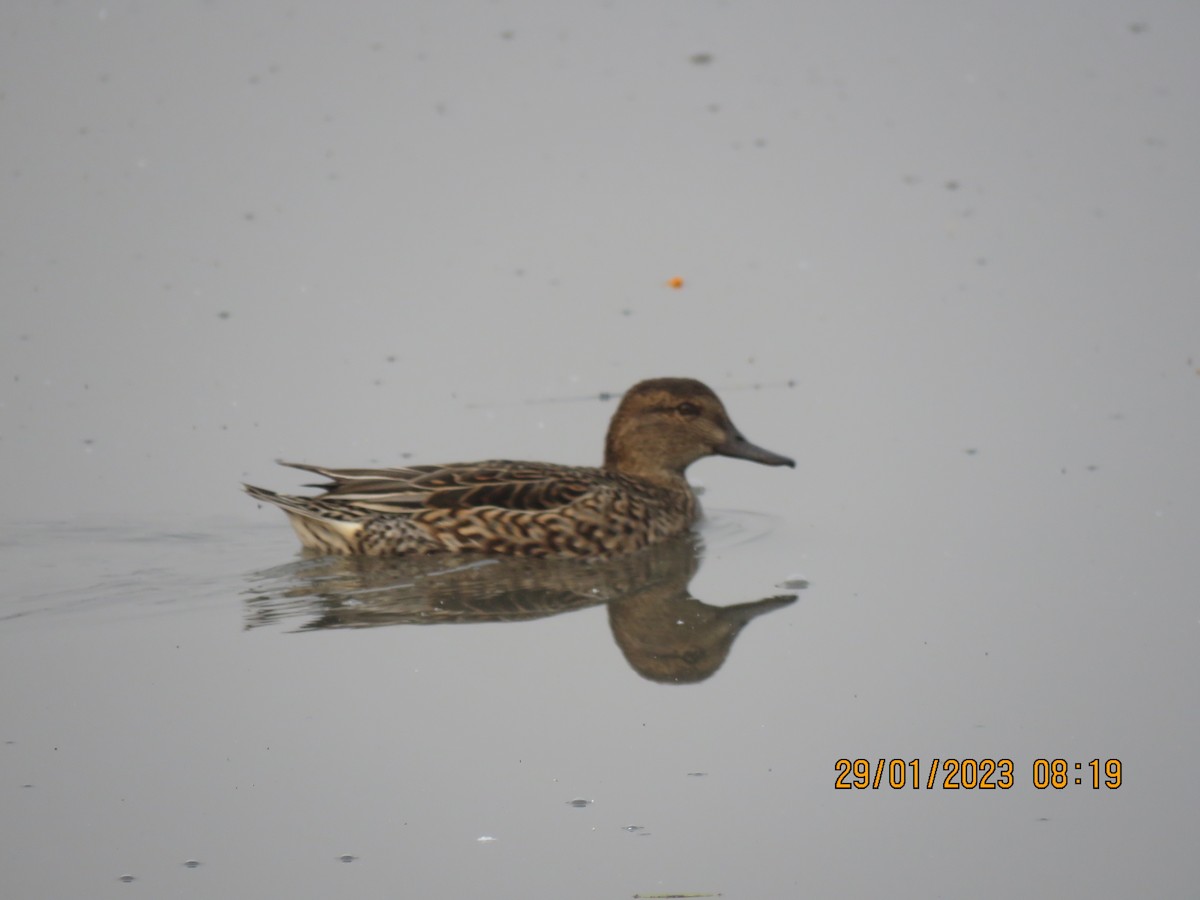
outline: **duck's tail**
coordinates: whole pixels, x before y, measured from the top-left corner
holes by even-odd
[[[277,506],[284,511],[303,546],[325,553],[350,554],[361,552],[359,546],[363,523],[355,521],[344,511],[335,506],[324,504],[318,499],[292,495],[279,494],[271,490],[247,484],[242,484],[247,493],[257,500]]]

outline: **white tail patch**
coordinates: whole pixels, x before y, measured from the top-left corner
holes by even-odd
[[[361,523],[312,518],[286,509],[291,524],[303,546],[327,553],[350,554],[358,552],[358,536],[363,527]]]

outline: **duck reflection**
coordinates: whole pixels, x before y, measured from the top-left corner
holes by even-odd
[[[265,625],[300,616],[309,618],[298,630],[375,627],[385,625],[528,621],[607,603],[611,632],[631,667],[645,678],[663,683],[694,683],[710,677],[725,661],[738,634],[753,618],[795,602],[797,594],[785,594],[731,606],[712,606],[690,595],[688,587],[702,559],[702,543],[696,535],[689,532],[659,545],[608,560],[435,557],[397,559],[372,557],[311,557],[254,574],[246,611],[247,628]]]

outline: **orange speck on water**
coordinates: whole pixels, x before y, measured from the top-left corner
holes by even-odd
[[[681,289],[684,285],[684,279],[678,276],[674,276],[665,283],[673,289]]]

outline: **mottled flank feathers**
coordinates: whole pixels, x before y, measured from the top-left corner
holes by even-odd
[[[251,496],[284,509],[304,547],[325,553],[379,556],[442,553],[477,553],[534,556],[601,557],[628,552],[665,540],[691,527],[699,516],[699,504],[683,473],[694,460],[714,454],[741,458],[765,464],[795,466],[792,460],[750,444],[732,424],[720,400],[709,388],[694,379],[664,378],[640,382],[627,392],[610,422],[602,468],[497,460],[479,462],[376,469],[336,469],[296,463],[284,463],[328,478],[322,494],[311,497],[281,494],[246,484]]]

